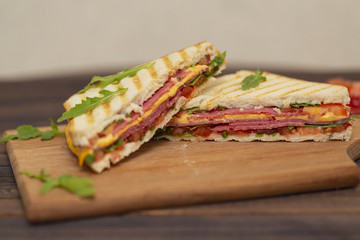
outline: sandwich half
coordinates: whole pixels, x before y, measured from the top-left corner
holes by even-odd
[[[182,106],[196,94],[207,79],[220,72],[225,66],[225,53],[219,54],[218,50],[214,51],[211,43],[205,41],[165,56],[143,65],[112,75],[104,77],[95,77],[84,89],[70,97],[64,104],[66,111],[58,121],[69,120],[65,131],[68,144],[73,153],[77,155],[80,167],[85,163],[93,170],[98,173],[118,162],[136,150],[144,143],[151,139],[157,129],[161,128],[180,110]]]
[[[215,81],[209,81],[201,92],[194,98],[184,105],[182,110],[175,115],[164,129],[157,131],[157,138],[165,138],[175,141],[181,140],[196,141],[212,140],[217,141],[238,141],[242,142],[257,141],[287,141],[294,142],[307,141],[350,140],[352,129],[350,121],[351,109],[346,106],[350,101],[347,88],[342,86],[304,81],[274,74],[248,71],[240,71],[235,74],[226,75],[219,78]]]

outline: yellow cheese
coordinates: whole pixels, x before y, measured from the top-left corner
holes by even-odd
[[[310,119],[310,115],[302,115],[289,117],[275,116],[276,121],[277,120],[286,119],[292,118],[290,119],[296,119],[307,120],[328,122],[331,121],[335,121],[343,119],[349,116],[338,116],[331,112],[327,112],[323,115],[316,115],[319,111],[319,109],[315,107],[309,112],[312,116]],[[257,119],[261,118],[272,117],[272,115],[262,114],[241,114],[237,115],[226,115],[223,117],[215,118],[211,120],[222,120],[251,119]],[[202,122],[202,124],[207,124],[204,122],[211,121],[205,118],[199,119],[188,119],[192,115],[188,115],[185,111],[180,117],[176,117],[176,118],[172,120],[177,123],[182,124],[193,123]]]
[[[74,154],[78,156],[79,164],[79,166],[82,166],[86,157],[87,156],[93,154],[93,152],[90,148],[84,147],[86,148],[79,148],[74,146],[72,141],[70,135],[68,127],[70,125],[67,125],[65,129],[66,139],[67,139],[67,143],[70,149]]]

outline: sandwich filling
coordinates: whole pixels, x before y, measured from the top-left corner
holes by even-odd
[[[285,108],[274,107],[252,108],[230,108],[218,107],[209,111],[199,109],[195,108],[183,110],[175,115],[171,121],[167,124],[166,128],[157,132],[158,136],[166,135],[185,138],[188,137],[199,137],[206,138],[213,134],[219,134],[226,138],[230,135],[241,136],[246,136],[255,133],[259,138],[265,134],[275,136],[279,134],[286,137],[297,134],[301,136],[322,133],[324,134],[344,131],[351,125],[349,122],[351,113],[350,108],[340,104],[321,104],[317,105],[299,104],[292,104],[291,107]]]
[[[82,147],[75,147],[71,142],[71,138],[68,136],[68,143],[71,149],[79,158],[79,164],[83,166],[84,160],[90,164],[102,160],[105,154],[112,153],[110,161],[114,163],[122,157],[120,154],[126,143],[141,141],[148,131],[154,131],[163,121],[166,114],[173,110],[176,103],[179,98],[184,97],[188,99],[192,97],[194,90],[215,73],[219,70],[219,65],[212,66],[212,62],[208,54],[196,64],[188,68],[179,70],[174,74],[169,77],[162,87],[157,90],[154,94],[141,105],[140,108],[126,114],[126,118],[113,122],[96,135],[89,139],[90,146]]]

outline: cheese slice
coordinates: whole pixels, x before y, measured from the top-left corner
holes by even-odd
[[[206,124],[206,122],[215,121],[228,120],[253,119],[257,119],[271,117],[275,117],[276,120],[287,119],[291,118],[292,119],[297,119],[324,122],[337,121],[349,117],[349,112],[347,111],[346,115],[336,115],[332,112],[327,112],[324,114],[319,115],[318,107],[308,107],[308,111],[309,115],[301,115],[288,117],[284,116],[277,116],[266,114],[260,113],[262,114],[242,114],[230,115],[226,115],[222,117],[216,118],[210,120],[205,118],[188,119],[192,115],[188,115],[185,111],[180,117],[174,117],[172,121],[181,124],[185,124],[194,123],[195,126],[197,122],[201,122],[202,124]]]

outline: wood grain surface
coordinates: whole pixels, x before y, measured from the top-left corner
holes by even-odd
[[[75,156],[69,151],[64,137],[56,137],[50,141],[41,141],[37,139],[25,141],[11,140],[6,146],[24,205],[28,219],[32,222],[46,221],[131,211],[137,210],[240,199],[340,188],[358,185],[359,179],[359,170],[351,158],[355,159],[360,156],[359,142],[360,132],[356,123],[353,140],[349,142],[336,141],[321,143],[309,142],[295,143],[277,142],[271,143],[255,142],[249,143],[227,142],[207,142],[197,143],[185,142],[151,141],[147,143],[138,151],[119,164],[101,174],[92,173],[87,167],[78,168]],[[69,174],[80,177],[91,177],[94,181],[96,196],[91,199],[82,199],[61,189],[56,189],[45,195],[39,195],[41,182],[18,173],[22,170],[38,173],[43,168],[54,177]]]

